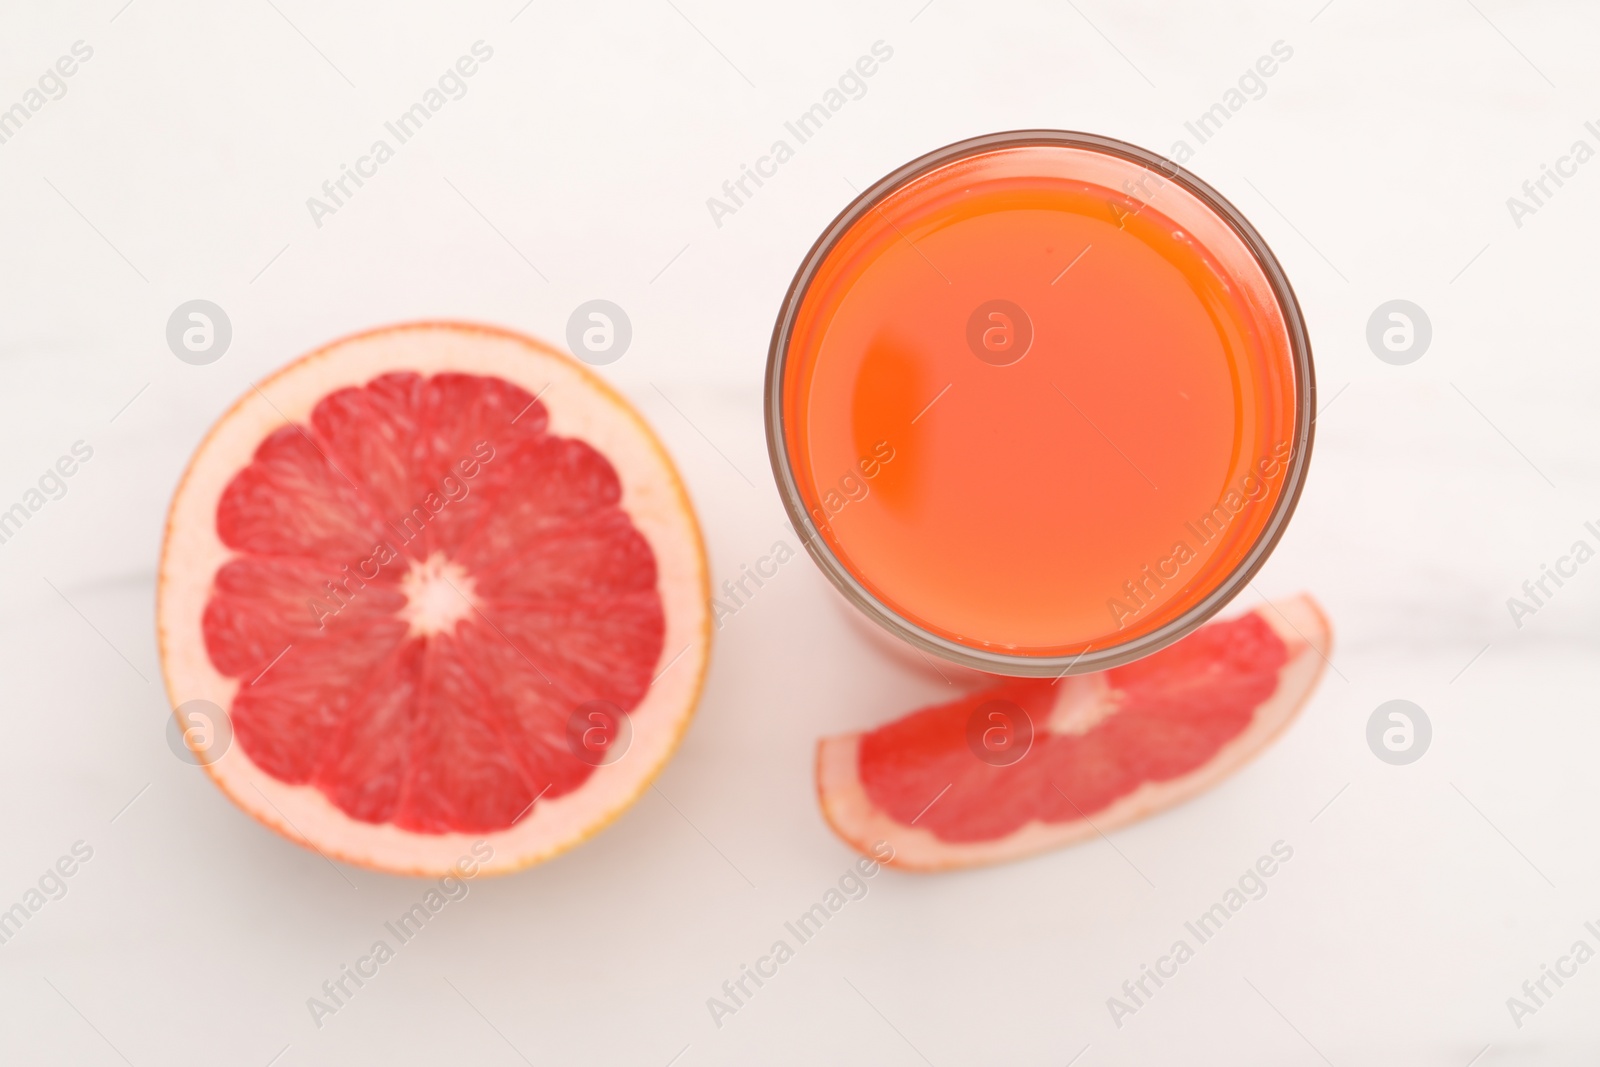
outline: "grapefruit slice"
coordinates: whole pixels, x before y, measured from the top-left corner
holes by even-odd
[[[692,715],[709,653],[708,575],[700,533],[684,487],[658,440],[628,404],[578,362],[532,339],[485,327],[426,322],[359,334],[314,351],[251,389],[212,429],[191,462],[171,505],[159,576],[158,627],[167,692],[175,709],[214,705],[232,745],[197,754],[215,783],[246,812],[285,836],[335,859],[396,873],[437,876],[469,856],[487,874],[511,871],[554,855],[600,830],[641,794],[674,750]]]
[[[817,752],[817,787],[824,815],[840,837],[867,855],[876,842],[888,841],[895,866],[924,872],[1010,861],[1076,842],[1159,811],[1208,789],[1249,760],[1286,727],[1315,688],[1331,648],[1328,621],[1312,599],[1302,596],[1208,625],[1148,658],[1112,670],[1059,679],[1007,679],[947,703],[922,709],[872,731],[822,739]]]

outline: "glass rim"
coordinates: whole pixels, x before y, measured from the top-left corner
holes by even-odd
[[[891,171],[856,196],[825,228],[804,257],[783,299],[770,342],[764,389],[765,425],[769,458],[785,512],[810,556],[845,599],[883,629],[920,650],[965,667],[992,674],[1027,677],[1061,676],[1101,671],[1136,661],[1181,639],[1220,612],[1253,579],[1286,530],[1303,489],[1314,438],[1316,390],[1309,335],[1293,287],[1267,243],[1246,217],[1216,190],[1177,163],[1128,142],[1096,134],[1046,129],[1024,129],[983,135],[958,141],[923,155]],[[816,273],[840,240],[865,214],[913,180],[960,159],[1001,149],[1032,146],[1076,148],[1118,157],[1155,171],[1199,200],[1234,231],[1260,266],[1284,319],[1295,380],[1293,445],[1283,489],[1261,532],[1239,563],[1216,587],[1179,616],[1146,634],[1096,648],[1093,642],[1077,655],[1027,655],[974,647],[933,632],[885,604],[863,584],[833,552],[802,501],[787,446],[783,412],[784,372],[795,319]]]

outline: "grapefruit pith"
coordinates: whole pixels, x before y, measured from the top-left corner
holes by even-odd
[[[224,751],[197,753],[214,782],[239,806],[269,827],[332,858],[397,873],[440,875],[471,853],[485,874],[519,869],[579,843],[621,813],[647,786],[673,751],[692,714],[709,654],[708,576],[700,533],[683,484],[653,433],[627,403],[576,361],[532,339],[485,327],[425,322],[356,335],[311,353],[251,389],[213,428],[192,460],[171,505],[159,579],[158,622],[163,670],[174,709],[206,700],[226,717],[233,741]]]
[[[1202,627],[1179,642],[1134,663],[1098,673],[1051,679],[1007,679],[944,704],[922,709],[872,731],[822,739],[817,752],[817,787],[824,815],[840,837],[865,854],[880,840],[894,846],[893,865],[923,872],[1004,862],[1063,846],[1160,811],[1207,789],[1247,762],[1287,726],[1316,687],[1332,643],[1327,620],[1312,598],[1302,596]]]

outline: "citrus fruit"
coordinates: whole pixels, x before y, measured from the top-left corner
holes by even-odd
[[[817,786],[823,812],[838,834],[865,854],[880,840],[892,845],[896,867],[929,871],[1008,861],[1072,843],[1160,811],[1215,784],[1254,756],[1290,722],[1314,689],[1326,662],[1331,636],[1326,618],[1312,599],[1302,596],[1204,626],[1177,643],[1131,664],[1102,672],[1052,679],[1005,679],[941,705],[924,708],[869,732],[825,738],[817,752]]]
[[[698,525],[679,477],[653,433],[623,399],[571,358],[527,337],[479,326],[423,322],[359,334],[313,352],[255,386],[213,427],[189,465],[170,508],[159,578],[158,617],[162,664],[174,709],[214,704],[233,743],[200,759],[220,789],[259,821],[326,856],[395,873],[441,875],[470,852],[488,874],[517,869],[571,847],[614,819],[644,790],[674,749],[692,714],[709,652],[708,576]]]

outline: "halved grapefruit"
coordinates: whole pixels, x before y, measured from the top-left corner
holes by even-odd
[[[1075,842],[1162,810],[1207,789],[1248,761],[1286,727],[1315,688],[1332,644],[1328,621],[1311,597],[1302,596],[1202,627],[1181,641],[1140,661],[1108,671],[1059,679],[1008,679],[943,704],[922,709],[872,731],[823,739],[817,752],[817,786],[823,812],[839,836],[866,855],[882,840],[893,847],[892,865],[919,871],[937,871],[1013,860]]]
[[[162,664],[173,707],[208,700],[227,718],[232,746],[200,759],[218,786],[245,811],[292,840],[349,863],[405,874],[441,875],[470,854],[487,874],[510,871],[552,856],[603,828],[641,794],[675,748],[693,713],[709,652],[708,574],[700,533],[684,487],[656,437],[625,401],[575,360],[527,337],[479,326],[424,322],[357,335],[316,350],[254,387],[216,424],[195,455],[172,502],[160,568],[158,618]]]

